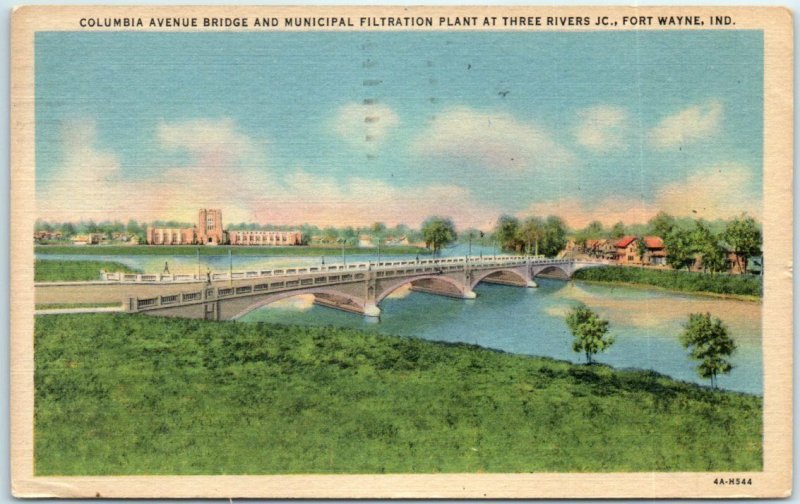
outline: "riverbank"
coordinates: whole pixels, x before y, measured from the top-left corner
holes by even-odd
[[[77,246],[41,245],[34,248],[35,253],[42,255],[101,255],[105,256],[118,255],[194,256],[198,253],[202,256],[227,256],[229,252],[236,256],[280,256],[341,257],[343,248],[335,246],[328,247],[312,246],[273,247],[201,246],[155,246],[142,245],[120,246],[109,245]],[[431,251],[422,247],[406,246],[390,246],[380,248],[383,255],[429,255]],[[345,247],[344,255],[372,254],[377,252],[376,248]]]
[[[651,372],[569,364],[562,361],[503,353],[473,346],[378,335],[342,328],[223,323],[129,315],[38,315],[35,324],[36,401],[35,445],[36,475],[233,474],[336,473],[710,471],[761,471],[761,398],[746,394],[711,390]]]
[[[762,294],[762,277],[758,276],[728,275],[718,274],[714,275],[695,272],[670,270],[660,270],[635,267],[613,266],[598,268],[592,268],[580,270],[574,274],[573,279],[590,282],[608,284],[619,284],[636,287],[655,288],[672,292],[679,292],[712,296],[722,298],[749,301],[760,301]]]
[[[34,282],[72,281],[91,281],[100,279],[100,271],[104,270],[108,272],[141,273],[141,271],[127,266],[121,263],[112,261],[80,261],[58,260],[42,260],[36,259],[34,265]]]

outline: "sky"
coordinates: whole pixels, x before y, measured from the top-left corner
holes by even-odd
[[[428,215],[448,216],[461,228],[491,229],[499,216],[559,215],[574,229],[597,219],[605,224],[645,222],[662,209],[674,215],[718,219],[746,213],[761,219],[763,144],[763,40],[761,31],[621,32],[371,32],[129,33],[43,32],[36,34],[36,200],[38,217],[48,220],[119,219],[194,221],[198,208],[222,208],[224,222],[332,226],[404,223],[416,228]]]

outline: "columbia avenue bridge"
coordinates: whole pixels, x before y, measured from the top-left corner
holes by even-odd
[[[448,257],[432,259],[353,263],[239,272],[175,275],[153,274],[101,273],[101,280],[93,282],[57,282],[37,285],[37,303],[63,302],[67,296],[73,302],[122,302],[124,311],[164,316],[218,320],[236,319],[253,310],[279,300],[299,295],[313,295],[315,304],[373,317],[380,316],[380,301],[402,286],[409,284],[414,291],[465,299],[474,299],[476,295],[473,289],[481,282],[523,287],[536,287],[535,278],[540,275],[554,276],[569,279],[579,269],[603,266],[608,262],[550,258],[539,256],[486,256],[482,257]]]

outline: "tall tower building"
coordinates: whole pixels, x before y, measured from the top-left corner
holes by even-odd
[[[198,214],[197,237],[198,243],[206,245],[218,245],[224,243],[223,236],[223,229],[221,209],[200,209]]]

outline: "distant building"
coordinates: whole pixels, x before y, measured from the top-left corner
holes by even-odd
[[[645,236],[643,240],[645,247],[645,252],[643,256],[643,261],[645,264],[656,265],[666,265],[667,252],[662,238],[657,236]]]
[[[190,245],[196,243],[196,239],[195,228],[152,228],[148,227],[146,231],[146,238],[147,244],[156,245]]]
[[[616,260],[616,250],[613,240],[601,239],[591,239],[587,240],[583,251],[590,256],[603,259],[612,260]]]
[[[302,244],[302,233],[299,231],[270,231],[242,230],[236,231],[230,230],[227,232],[229,241],[231,245],[246,246],[293,246]]]
[[[217,245],[225,243],[224,233],[223,229],[221,209],[200,209],[198,213],[198,217],[197,234],[196,238],[198,243],[206,245]]]
[[[62,240],[63,236],[61,232],[55,231],[57,232],[45,231],[38,231],[34,233],[34,241],[39,242],[51,241],[55,241]]]
[[[221,209],[199,209],[197,225],[191,228],[146,228],[146,243],[153,245],[215,245],[228,244],[240,246],[286,246],[301,245],[303,240],[302,233],[298,231],[275,231],[235,230],[224,231],[223,226]]]
[[[92,233],[85,235],[80,235],[76,236],[72,239],[73,245],[95,245],[99,244],[103,241],[104,237],[101,233]]]

